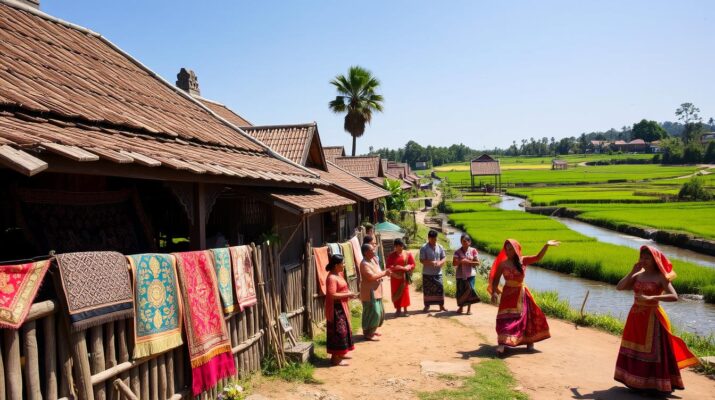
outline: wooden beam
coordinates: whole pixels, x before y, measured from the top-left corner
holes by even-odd
[[[202,183],[194,183],[194,196],[193,225],[191,228],[190,243],[193,250],[204,250],[206,247],[206,202],[205,185]]]
[[[141,165],[149,167],[157,167],[162,165],[161,162],[152,158],[135,152],[129,151],[120,150],[120,154],[131,157],[135,162]]]
[[[110,149],[106,149],[94,147],[89,149],[90,151],[98,155],[102,158],[109,161],[122,164],[133,163],[134,159],[126,154],[122,154],[116,151]]]
[[[42,160],[20,150],[17,150],[7,145],[2,145],[0,148],[0,162],[10,168],[27,176],[32,176],[48,168],[48,164]]]
[[[95,161],[99,160],[99,156],[83,149],[75,146],[63,145],[58,143],[46,142],[40,144],[49,151],[76,161],[83,162],[91,161]]]

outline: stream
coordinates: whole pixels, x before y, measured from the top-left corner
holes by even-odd
[[[556,291],[561,299],[566,300],[573,308],[580,309],[586,292],[591,291],[584,311],[599,314],[609,314],[622,320],[626,318],[633,301],[633,294],[629,291],[617,291],[614,285],[572,276],[537,267],[530,267],[525,282],[531,288],[538,291]],[[701,300],[692,300],[681,298],[678,302],[661,304],[675,326],[682,330],[705,336],[715,333],[715,305],[705,303]],[[652,241],[600,228],[575,220],[559,218],[557,219],[573,230],[603,242],[638,248],[644,244],[651,244]],[[670,257],[690,261],[715,268],[715,258],[686,250],[676,248],[677,252],[664,248],[672,246],[655,245]],[[505,210],[525,210],[521,205],[523,199],[507,196],[496,206]],[[462,231],[450,226],[449,240],[453,249],[459,248]],[[494,257],[480,252],[480,257],[492,262]],[[687,253],[695,253],[698,257],[686,258],[693,256]]]

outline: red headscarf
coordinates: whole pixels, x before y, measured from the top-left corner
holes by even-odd
[[[645,245],[640,248],[640,252],[647,250],[651,255],[659,269],[664,276],[668,281],[672,281],[678,276],[673,269],[672,264],[666,256],[654,247]]]
[[[494,261],[491,268],[489,278],[487,289],[490,294],[492,294],[492,283],[496,275],[498,265],[504,261],[508,259],[506,248],[507,243],[511,244],[512,247],[520,259],[522,258],[522,251],[520,243],[514,239],[507,239],[504,244],[502,249]]]

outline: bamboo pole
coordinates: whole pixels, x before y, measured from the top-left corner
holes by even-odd
[[[105,369],[103,338],[102,326],[97,326],[90,328],[90,339],[92,355],[91,373],[94,375],[101,372]],[[95,400],[106,400],[106,388],[104,383],[94,385],[94,394]]]
[[[158,357],[157,365],[158,365],[159,384],[158,387],[158,398],[162,400],[167,399],[168,388],[167,387],[167,377],[166,360],[163,354]]]
[[[18,332],[16,330],[2,329],[3,341],[3,348],[4,352],[3,356],[6,361],[5,370],[5,380],[7,387],[7,395],[10,400],[23,399],[23,392],[20,351],[20,341]]]
[[[113,383],[114,386],[118,392],[122,395],[128,400],[139,400],[139,399],[132,391],[129,387],[127,387],[121,379],[116,379]]]
[[[157,360],[158,359],[154,358],[149,361],[149,374],[150,396],[150,400],[158,400],[158,375]]]
[[[135,368],[130,370],[130,377],[131,391],[136,394],[141,392],[141,383],[139,375],[139,368]]]
[[[26,395],[28,400],[42,400],[42,395],[40,385],[38,346],[37,341],[36,325],[35,321],[32,321],[24,323],[21,329],[24,345],[24,349],[25,361],[23,370],[25,378],[24,385],[27,389]]]
[[[55,334],[56,330],[55,325],[55,317],[51,314],[43,319],[43,326],[45,350],[44,359],[44,370],[45,384],[44,395],[46,399],[55,400],[58,398],[57,361],[57,356],[55,338]]]
[[[139,377],[141,384],[141,392],[140,399],[145,400],[150,400],[149,373],[149,369],[147,363],[142,363],[139,368]]]
[[[104,333],[105,335],[104,340],[105,350],[104,348],[105,360],[105,370],[111,369],[117,365],[116,353],[115,340],[115,329],[116,325],[115,322],[109,322],[104,325]],[[116,390],[114,390],[110,387],[107,391],[107,398],[110,400],[114,400]]]
[[[174,356],[173,351],[166,352],[166,358],[165,362],[166,366],[167,386],[167,397],[171,397],[175,394],[174,365]]]
[[[89,357],[86,336],[84,331],[80,331],[71,334],[73,359],[77,363],[76,367],[78,372],[77,377],[77,386],[79,398],[83,400],[95,400],[94,393],[91,382],[91,371],[89,363]]]
[[[119,364],[124,363],[129,361],[129,357],[127,337],[127,325],[125,319],[121,319],[116,323],[117,329],[118,358],[117,360]],[[120,374],[120,378],[125,386],[129,387],[130,383],[129,374],[128,372],[124,372]]]

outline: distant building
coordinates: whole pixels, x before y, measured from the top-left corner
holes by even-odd
[[[568,168],[568,162],[564,160],[554,159],[552,161],[552,170],[564,170]]]

